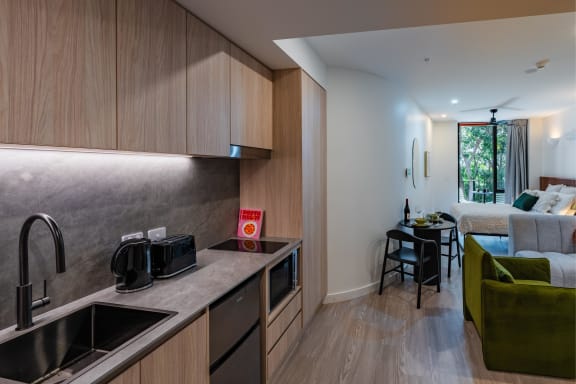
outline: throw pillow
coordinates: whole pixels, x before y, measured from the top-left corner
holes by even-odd
[[[559,191],[560,193],[571,194],[576,194],[576,187],[572,187],[566,186],[563,185],[560,191]]]
[[[545,191],[548,192],[561,192],[561,189],[564,187],[566,187],[562,184],[555,185],[549,184],[548,185]]]
[[[576,196],[575,194],[558,193],[559,201],[551,208],[550,213],[554,214],[563,215],[568,215],[571,211],[571,207],[575,200]]]
[[[537,191],[536,192],[539,198],[535,205],[532,207],[532,211],[544,213],[548,213],[551,209],[557,202],[559,199],[558,194],[553,192]]]
[[[532,195],[524,192],[514,201],[513,206],[519,209],[521,209],[525,211],[530,211],[539,199],[539,197],[535,196]]]
[[[510,272],[495,259],[493,257],[493,262],[496,269],[496,273],[499,281],[501,282],[510,283],[515,283],[515,280]]]

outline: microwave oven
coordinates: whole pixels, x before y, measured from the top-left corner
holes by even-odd
[[[300,248],[298,247],[293,250],[276,264],[269,268],[268,272],[269,290],[269,296],[268,311],[271,312],[286,297],[298,287],[299,283],[299,268],[298,264]]]

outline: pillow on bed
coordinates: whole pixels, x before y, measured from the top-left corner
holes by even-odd
[[[538,200],[531,210],[537,212],[548,213],[551,209],[559,200],[558,193],[541,191],[534,191],[538,197]]]
[[[528,193],[524,192],[514,201],[513,206],[513,207],[524,210],[525,211],[530,211],[539,199],[539,197]]]
[[[560,193],[569,194],[576,194],[576,187],[571,187],[563,185],[560,191],[559,191]]]
[[[551,208],[550,213],[555,214],[561,215],[565,215],[570,214],[570,209],[576,197],[576,194],[557,193],[559,199],[557,203]]]
[[[548,192],[561,192],[562,187],[565,187],[565,185],[561,184],[556,185],[548,184],[548,185],[545,191]]]

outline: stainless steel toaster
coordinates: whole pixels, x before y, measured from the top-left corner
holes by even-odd
[[[173,235],[162,240],[151,242],[152,275],[156,278],[169,278],[187,270],[193,268],[197,265],[196,258],[196,250],[194,236],[190,235]]]

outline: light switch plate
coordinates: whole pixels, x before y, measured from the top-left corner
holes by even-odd
[[[148,238],[153,241],[157,241],[162,240],[166,238],[166,227],[161,227],[157,228],[148,230],[147,235],[148,233]]]
[[[123,235],[121,238],[121,241],[125,241],[131,239],[139,239],[144,237],[144,236],[143,232],[137,232],[135,233]]]

